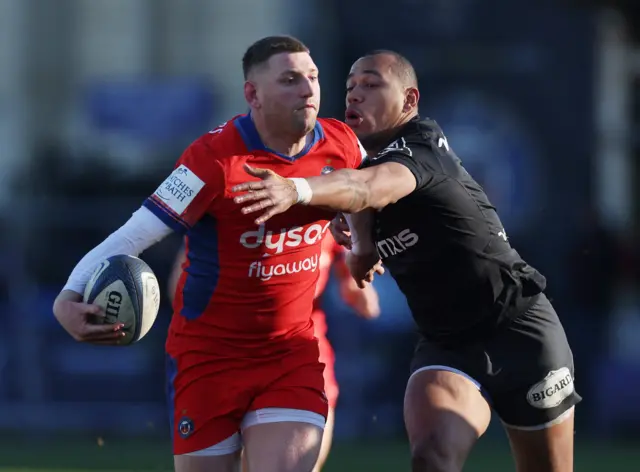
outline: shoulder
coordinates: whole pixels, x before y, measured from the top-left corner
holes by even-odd
[[[192,147],[204,151],[208,151],[213,156],[223,156],[244,151],[243,144],[236,122],[242,115],[238,115],[224,122],[202,135],[191,144]]]
[[[371,167],[394,163],[403,165],[412,173],[416,181],[416,189],[424,189],[440,181],[448,175],[448,162],[453,160],[447,157],[451,154],[443,134],[438,125],[433,120],[416,118],[407,123],[403,128],[396,140],[391,143],[376,155],[371,157],[366,165]]]
[[[357,145],[359,142],[357,137],[351,128],[344,123],[338,120],[330,118],[324,118],[318,120],[322,127],[325,139],[336,140],[339,142],[344,142],[346,137],[350,146]]]
[[[445,136],[438,124],[432,119],[427,118],[425,119],[415,119],[407,124],[398,138],[380,152],[374,159],[375,160],[387,157],[396,156],[402,156],[409,158],[423,160],[437,159],[438,155],[450,153],[449,145]]]
[[[210,130],[193,141],[186,149],[182,161],[187,160],[193,165],[198,166],[217,167],[216,163],[223,167],[236,156],[246,153],[246,147],[238,130],[235,122],[242,115],[238,115]]]
[[[428,118],[414,120],[408,124],[402,136],[407,147],[418,149],[428,149],[438,153],[451,151],[446,137],[443,131],[439,125],[434,119]]]
[[[323,130],[325,141],[338,149],[347,156],[351,156],[349,167],[357,168],[360,165],[366,154],[353,130],[346,124],[338,120],[331,118],[324,118],[318,120]]]

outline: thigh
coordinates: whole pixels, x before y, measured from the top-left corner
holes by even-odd
[[[485,385],[491,397],[494,409],[505,425],[514,429],[529,430],[541,429],[561,422],[581,399],[574,386],[574,371],[573,356],[560,320],[546,297],[542,295],[538,301],[522,316],[503,329],[487,346],[486,355],[492,366],[492,371],[487,376]]]
[[[320,472],[327,460],[332,446],[335,418],[335,409],[330,407],[329,410],[321,441],[321,446],[318,459],[317,460],[315,468],[312,470],[315,472]]]
[[[176,357],[167,357],[167,391],[170,421],[174,455],[214,456],[233,455],[242,448],[239,433],[242,420],[251,403],[251,390],[246,383],[247,376],[239,373],[239,367],[228,369],[221,363],[205,356],[188,354]]]
[[[318,422],[324,425],[328,410],[328,403],[324,385],[324,365],[319,360],[319,349],[318,344],[314,339],[293,349],[284,356],[276,360],[267,359],[258,366],[261,385],[259,390],[253,397],[249,410],[254,411],[269,409],[284,409],[310,412],[316,415]],[[245,419],[243,425],[247,424]]]
[[[563,414],[560,421],[541,429],[524,429],[506,428],[516,464],[516,472],[573,472],[574,430],[574,407]]]
[[[266,362],[262,367],[260,374],[264,382],[260,392],[255,395],[249,411],[242,420],[242,434],[245,447],[246,460],[249,470],[293,472],[312,472],[319,455],[323,432],[328,412],[328,404],[324,389],[324,365],[318,361],[319,355],[317,342],[313,342],[297,348],[277,362]]]
[[[224,441],[218,447],[225,446],[225,443],[233,443],[235,452],[222,454],[214,452],[216,448],[211,448],[196,453],[179,455],[174,456],[174,464],[175,472],[236,472],[240,471],[240,449],[236,448],[235,445],[240,445],[240,435],[238,433]],[[217,452],[221,452],[219,448]]]
[[[313,413],[309,422],[303,421],[303,412],[296,411],[288,412],[284,409],[277,412],[266,412],[275,421],[251,423],[243,429],[244,453],[246,464],[249,472],[257,471],[264,472],[312,472],[316,464],[320,451],[323,429],[320,425],[313,424]],[[248,417],[255,413],[259,414],[262,412],[251,412]],[[293,421],[286,420],[293,417]]]
[[[413,470],[461,470],[468,454],[479,437],[485,432],[490,420],[490,407],[482,395],[480,383],[470,374],[466,372],[473,363],[464,361],[468,353],[452,350],[448,351],[423,341],[416,352],[412,366],[413,372],[408,382],[405,396],[404,409],[405,424],[411,447]]]

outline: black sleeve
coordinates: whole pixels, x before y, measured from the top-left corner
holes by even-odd
[[[406,146],[408,145],[398,145],[384,150],[373,159],[368,159],[368,162],[362,167],[367,167],[384,164],[390,162],[395,162],[403,165],[409,169],[415,177],[416,183],[416,190],[427,188],[436,181],[436,173],[433,167],[433,161],[437,162],[437,158],[429,147],[422,145]]]

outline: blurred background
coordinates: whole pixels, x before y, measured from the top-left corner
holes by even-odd
[[[0,472],[32,467],[43,470],[172,470],[164,395],[164,342],[171,313],[166,295],[156,326],[142,342],[129,348],[96,348],[75,343],[55,322],[50,305],[78,259],[127,219],[170,171],[182,150],[198,136],[246,108],[242,93],[241,54],[256,38],[288,32],[306,42],[321,70],[323,97],[321,116],[343,117],[345,78],[351,63],[370,48],[391,48],[411,59],[420,77],[422,113],[437,119],[466,167],[481,182],[500,213],[513,245],[549,279],[548,291],[564,323],[575,353],[577,387],[584,398],[576,418],[576,471],[640,471],[640,140],[640,5],[637,1],[503,0],[268,0],[0,0],[0,320]],[[389,276],[377,280],[383,315],[376,321],[359,320],[342,302],[333,283],[324,298],[341,390],[337,413],[335,447],[326,471],[408,471],[408,454],[402,421],[402,401],[415,334],[406,303]],[[496,421],[473,453],[467,471],[513,471],[505,436]],[[143,254],[164,286],[180,239],[170,238]]]

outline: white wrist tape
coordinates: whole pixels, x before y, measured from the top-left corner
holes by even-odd
[[[311,187],[307,180],[304,178],[291,178],[290,180],[294,183],[298,197],[296,203],[305,205],[309,204],[312,198],[313,194]]]

